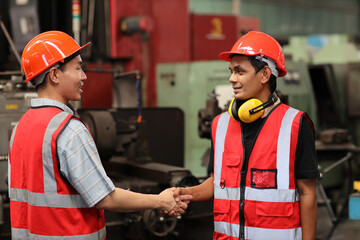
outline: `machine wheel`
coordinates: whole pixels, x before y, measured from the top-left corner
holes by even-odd
[[[168,217],[161,213],[161,211],[155,209],[153,210],[146,210],[143,215],[143,219],[146,229],[156,236],[160,237],[164,237],[166,236],[175,229],[177,223],[177,219],[176,218]]]
[[[115,151],[117,138],[116,131],[116,124],[110,111],[102,111],[104,110],[94,111],[87,110],[80,113],[79,112],[81,120],[85,122],[88,127],[93,138],[97,146],[99,154],[102,160],[106,161],[110,159]]]

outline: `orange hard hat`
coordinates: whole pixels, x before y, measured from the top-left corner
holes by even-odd
[[[90,42],[81,47],[77,43],[72,37],[65,33],[60,31],[49,31],[40,34],[33,38],[25,47],[22,54],[21,63],[22,68],[25,74],[26,78],[25,83],[31,80],[53,65],[58,62],[63,62],[66,58],[90,44]]]
[[[238,39],[230,51],[224,52],[219,55],[220,59],[227,61],[231,61],[230,55],[237,54],[253,56],[257,55],[264,56],[273,60],[274,60],[279,70],[279,77],[285,76],[287,72],[285,66],[285,58],[283,50],[279,43],[275,39],[269,35],[258,31],[250,31],[245,35]]]

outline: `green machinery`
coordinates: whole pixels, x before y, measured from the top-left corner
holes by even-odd
[[[223,61],[199,61],[195,62],[158,64],[157,69],[157,81],[158,107],[178,107],[184,111],[185,119],[185,168],[190,169],[193,174],[197,176],[205,176],[207,167],[202,165],[202,157],[205,153],[206,149],[210,147],[210,143],[208,139],[201,139],[198,135],[198,111],[204,107],[209,94],[213,91],[216,86],[221,85],[231,85],[228,81],[229,76],[228,63]]]
[[[289,38],[289,45],[284,46],[284,51],[287,57],[297,62],[301,62],[306,63],[310,77],[313,90],[315,94],[315,102],[312,104],[317,104],[316,120],[318,132],[330,128],[343,128],[348,130],[351,135],[353,141],[356,145],[360,145],[360,64],[359,51],[354,43],[351,43],[349,35],[333,34],[335,35],[318,35],[306,37],[302,36]]]

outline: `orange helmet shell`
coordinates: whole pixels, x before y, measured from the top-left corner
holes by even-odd
[[[234,54],[238,54],[252,56],[258,55],[265,56],[275,61],[277,66],[279,69],[279,77],[285,76],[287,72],[285,66],[285,58],[283,50],[279,43],[271,36],[261,32],[255,31],[250,31],[245,35],[238,39],[230,51],[224,52],[219,55],[220,59],[231,62],[230,56]]]
[[[58,62],[63,62],[65,58],[66,58],[90,44],[90,42],[81,47],[77,43],[72,37],[65,33],[60,31],[49,31],[40,34],[33,38],[25,47],[22,54],[21,63],[22,68],[25,74],[26,78],[25,82],[28,82],[53,65]]]

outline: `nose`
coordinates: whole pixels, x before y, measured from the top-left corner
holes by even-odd
[[[83,81],[87,80],[87,76],[83,70],[82,68],[81,71],[81,80]]]
[[[237,81],[234,73],[231,73],[230,77],[229,78],[229,82],[232,83],[236,83]]]

